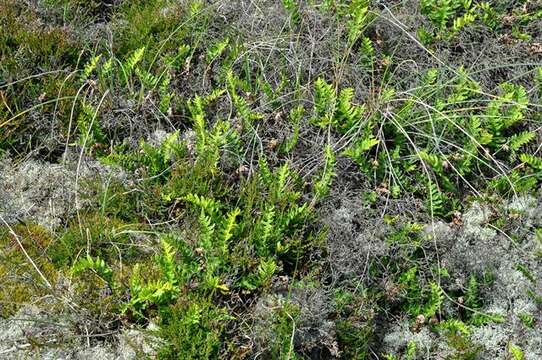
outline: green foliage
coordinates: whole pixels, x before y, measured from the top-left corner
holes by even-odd
[[[314,102],[314,115],[310,122],[320,127],[332,126],[342,133],[346,133],[355,130],[360,123],[365,110],[364,106],[360,106],[353,103],[354,91],[352,88],[344,88],[338,93],[332,84],[328,84],[324,79],[318,78],[314,85],[315,89]]]
[[[405,292],[405,301],[403,306],[406,312],[408,312],[413,318],[422,315],[428,319],[433,317],[438,314],[443,304],[445,298],[443,289],[437,284],[432,282],[425,286],[419,283],[419,279],[417,275],[418,270],[415,266],[400,274],[399,281]]]
[[[237,90],[240,80],[234,75],[232,71],[227,72],[227,88],[229,93],[236,108],[237,112],[243,121],[244,126],[248,129],[254,120],[259,120],[264,117],[260,114],[252,110],[247,100],[243,96],[239,95]]]
[[[444,194],[438,189],[437,185],[433,182],[428,182],[428,197],[426,202],[426,206],[427,212],[433,216],[441,216],[445,215],[444,207],[446,206],[446,200]]]
[[[214,44],[207,50],[206,57],[208,63],[211,63],[220,57],[228,47],[230,40],[227,38],[224,39]]]
[[[478,5],[473,4],[472,0],[420,0],[421,11],[428,19],[435,28],[435,32],[430,32],[423,28],[420,28],[418,34],[423,42],[430,42],[436,39],[450,39],[458,32],[466,26],[475,22],[478,16]],[[486,21],[488,21],[488,8],[485,6]]]
[[[298,357],[295,352],[293,338],[296,328],[296,319],[299,313],[299,308],[295,305],[285,301],[274,313],[273,321],[271,327],[274,337],[271,341],[270,346],[270,356],[274,359],[297,359]]]
[[[349,6],[348,13],[349,17],[346,26],[348,30],[348,38],[349,42],[353,44],[356,40],[357,41],[364,31],[369,22],[368,9],[369,2],[366,0],[353,0]]]
[[[78,142],[79,145],[89,148],[96,144],[103,144],[105,141],[105,136],[102,131],[100,125],[97,111],[91,105],[87,103],[83,103],[81,107],[81,111],[77,120],[78,130],[79,133]]]
[[[291,21],[293,25],[296,25],[300,23],[301,17],[299,6],[299,5],[296,0],[282,0],[282,3],[284,7],[288,13],[290,17]]]
[[[316,199],[320,199],[324,197],[329,193],[333,178],[336,175],[334,171],[336,160],[335,155],[332,148],[328,145],[324,150],[324,166],[321,173],[320,177],[315,182],[313,191]]]
[[[222,334],[228,322],[232,320],[225,309],[218,307],[206,298],[192,297],[176,305],[163,310],[161,320],[160,335],[167,341],[158,352],[158,359],[206,359],[217,358],[222,345]]]
[[[106,264],[104,260],[99,257],[93,258],[88,254],[85,258],[81,258],[73,264],[72,268],[72,272],[76,275],[89,270],[94,272],[108,283],[112,285],[112,280],[113,274],[112,269]]]
[[[509,352],[512,356],[514,360],[524,360],[525,358],[525,356],[521,348],[511,343],[510,343],[508,347],[508,350]]]
[[[292,151],[297,144],[299,140],[300,127],[300,123],[305,112],[304,107],[299,106],[290,110],[288,118],[289,122],[293,125],[293,134],[289,137],[285,139],[281,146],[280,150],[284,153],[288,153]]]

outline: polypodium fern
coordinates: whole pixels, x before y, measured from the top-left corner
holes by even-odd
[[[79,135],[78,142],[81,146],[91,146],[96,144],[105,142],[105,137],[100,125],[97,112],[90,104],[84,102],[81,107],[77,122]]]
[[[528,131],[523,131],[508,138],[508,147],[510,151],[514,152],[519,150],[522,146],[526,145],[535,139],[536,135],[534,132]]]
[[[113,278],[113,272],[111,268],[106,264],[104,260],[99,257],[94,258],[89,255],[78,260],[72,267],[72,273],[77,275],[84,272],[89,270],[94,272],[103,279],[109,284],[112,284]]]
[[[240,214],[241,212],[239,208],[235,208],[234,210],[230,211],[222,222],[217,246],[221,249],[223,255],[227,254],[228,250],[228,246],[230,241],[234,236],[234,232],[237,226],[236,219]]]
[[[443,194],[438,187],[433,181],[428,181],[426,206],[428,213],[434,216],[440,216],[444,215],[444,208],[446,203],[447,203],[445,198]]]
[[[347,21],[348,37],[349,42],[352,44],[357,41],[362,34],[368,24],[368,4],[369,4],[368,0],[354,0],[350,3],[349,12],[349,20]]]
[[[523,163],[528,164],[531,168],[539,173],[542,178],[542,158],[538,157],[535,156],[531,154],[524,153],[520,155],[520,159]]]
[[[335,172],[336,157],[331,146],[327,145],[324,151],[324,167],[318,180],[315,182],[313,191],[316,199],[320,199],[327,195],[329,192],[333,178],[336,175]]]
[[[323,78],[318,78],[314,85],[315,89],[314,104],[314,115],[310,122],[320,127],[332,126],[340,132],[345,133],[354,128],[361,122],[362,115],[366,111],[363,105],[360,106],[353,104],[354,92],[353,88],[343,88],[338,94],[332,84],[328,84]]]
[[[237,89],[237,85],[240,81],[236,77],[231,70],[227,72],[226,80],[227,84],[227,88],[237,112],[241,118],[244,122],[244,126],[248,128],[253,121],[262,119],[263,115],[254,111],[252,111],[246,99],[242,96],[238,94]]]
[[[335,124],[343,133],[353,128],[359,124],[362,116],[365,110],[364,106],[358,106],[353,104],[354,92],[353,88],[343,88],[340,92],[338,99],[335,118],[336,118]]]
[[[439,285],[435,283],[430,283],[430,290],[428,298],[423,310],[423,314],[426,318],[430,318],[436,315],[440,309],[444,300],[444,292]]]
[[[99,55],[93,56],[87,63],[84,67],[81,76],[81,81],[83,82],[87,80],[97,67],[97,65],[100,60],[102,56],[100,53]]]
[[[314,105],[314,116],[312,120],[313,123],[321,127],[325,127],[332,124],[336,106],[337,96],[335,89],[332,84],[328,84],[323,78],[319,78],[315,81],[314,88],[315,86]]]
[[[293,133],[290,137],[286,138],[281,145],[280,150],[283,153],[288,153],[294,149],[297,144],[299,139],[300,127],[300,123],[305,111],[304,106],[299,106],[292,109],[289,114],[288,119],[294,128]]]

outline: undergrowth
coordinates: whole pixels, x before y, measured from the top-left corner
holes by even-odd
[[[0,21],[6,28],[0,35],[0,154],[21,159],[29,151],[47,161],[94,160],[127,176],[104,184],[98,180],[81,181],[85,202],[59,229],[47,230],[35,224],[1,225],[0,234],[3,288],[0,293],[1,317],[13,316],[22,304],[33,302],[47,294],[60,299],[57,284],[68,279],[73,285],[70,299],[94,334],[113,333],[122,327],[158,327],[153,333],[162,339],[156,357],[166,359],[252,358],[259,353],[277,359],[316,358],[374,358],[386,328],[381,323],[404,317],[415,333],[425,327],[453,350],[450,358],[474,359],[483,349],[470,338],[475,328],[506,319],[487,310],[483,295],[492,287],[491,275],[472,274],[462,288],[452,284],[450,270],[440,264],[436,245],[422,223],[382,215],[387,227],[383,242],[391,250],[366,266],[367,279],[334,278],[322,215],[346,181],[345,168],[369,186],[363,191],[374,207],[378,200],[415,199],[426,206],[420,211],[427,222],[444,221],[460,226],[460,215],[473,199],[508,197],[535,193],[542,183],[542,158],[540,154],[540,107],[542,66],[525,75],[523,82],[512,79],[488,90],[467,67],[428,66],[406,86],[396,75],[400,67],[374,27],[382,10],[373,1],[280,1],[273,9],[284,15],[281,37],[292,36],[291,47],[313,35],[310,22],[327,19],[339,45],[329,54],[331,65],[316,74],[310,67],[287,65],[295,59],[284,56],[283,68],[268,70],[277,63],[257,52],[266,47],[230,25],[220,3],[160,1],[52,1],[38,9],[9,0],[0,5]],[[480,1],[421,0],[418,7],[425,20],[416,33],[419,41],[428,47],[455,42],[459,35],[478,25],[495,32],[506,31],[501,21],[508,11],[514,13],[512,35],[527,42],[528,23],[542,17],[538,7],[517,9]],[[330,296],[327,321],[333,324],[332,341],[318,345],[303,337],[308,315],[296,295],[310,288],[304,280],[311,279]],[[242,335],[259,305],[278,293],[279,301],[268,310],[265,325],[273,335],[263,341]],[[100,24],[111,30],[111,38],[89,36],[88,45],[80,41],[86,32],[99,31]],[[372,80],[360,85],[347,76],[349,65]],[[410,342],[400,358],[412,359],[422,355],[415,342]],[[529,312],[519,316],[526,327],[536,326]],[[509,354],[523,359],[521,348],[509,343]],[[69,34],[61,24],[71,24],[75,30]],[[32,274],[24,283],[14,280]],[[396,355],[379,353],[392,360]]]

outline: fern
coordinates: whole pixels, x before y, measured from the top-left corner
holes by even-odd
[[[241,286],[245,288],[250,290],[254,290],[259,288],[268,284],[277,270],[278,268],[276,262],[271,258],[263,260],[259,263],[256,273],[252,274],[241,281]]]
[[[336,92],[332,85],[327,83],[324,79],[318,78],[315,83],[314,108],[315,113],[312,122],[320,127],[325,127],[332,124],[337,100]]]
[[[444,163],[443,161],[438,155],[434,154],[430,154],[425,151],[419,151],[418,154],[419,158],[430,166],[437,175],[442,176],[444,175]]]
[[[262,119],[263,115],[252,111],[246,99],[237,93],[237,85],[239,81],[234,75],[230,69],[227,74],[226,78],[228,91],[230,95],[238,113],[243,121],[245,127],[249,127],[253,121]]]
[[[200,208],[204,213],[214,217],[218,214],[220,207],[220,202],[214,199],[199,195],[195,194],[188,194],[181,199],[191,204]]]
[[[268,187],[274,182],[274,177],[265,158],[266,157],[261,156],[258,161],[259,169],[258,175],[261,182]]]
[[[171,102],[174,96],[174,93],[170,91],[170,76],[168,72],[163,78],[160,83],[159,91],[160,97],[159,109],[162,113],[167,114],[170,109]]]
[[[509,128],[524,118],[524,112],[529,102],[525,88],[519,85],[505,83],[500,86],[502,95],[496,98],[489,103],[486,113],[486,120],[488,128],[491,132],[494,138],[492,142],[494,146],[500,145],[505,142],[503,131]]]
[[[273,190],[274,188],[273,194],[275,201],[279,201],[285,197],[283,196],[287,193],[286,188],[287,183],[290,173],[289,165],[286,161],[284,164],[279,167],[276,171],[275,177],[275,181],[273,184]]]
[[[215,225],[211,218],[205,214],[202,208],[199,217],[199,223],[200,227],[199,236],[199,242],[202,248],[208,251],[212,251],[214,243],[213,239],[215,232]]]
[[[166,280],[168,282],[173,285],[177,285],[176,267],[175,255],[176,253],[173,247],[170,243],[170,240],[165,237],[161,238],[162,254],[158,259],[158,262],[160,265],[162,273]]]
[[[93,56],[87,63],[84,67],[81,77],[81,81],[83,82],[87,80],[96,68],[98,63],[100,60],[102,56],[100,53],[99,55]]]
[[[435,283],[430,283],[430,292],[429,297],[425,306],[423,310],[423,314],[426,318],[430,318],[436,315],[440,309],[442,305],[444,298],[444,292],[439,285]]]
[[[290,17],[291,21],[293,25],[296,25],[300,23],[301,15],[299,9],[299,5],[298,5],[296,0],[282,0],[283,5]]]
[[[259,256],[267,256],[270,254],[270,250],[269,241],[273,238],[274,230],[274,226],[275,212],[272,207],[268,207],[263,213],[259,224],[260,230],[257,241],[257,248]]]
[[[372,65],[374,63],[375,59],[375,51],[373,43],[370,38],[366,37],[363,37],[361,43],[361,51],[365,58],[368,65]]]
[[[89,270],[94,272],[103,279],[109,284],[111,285],[113,281],[113,272],[111,268],[106,264],[104,260],[99,257],[94,258],[89,255],[85,257],[78,260],[72,267],[72,273],[76,275],[84,272]]]
[[[450,320],[445,320],[439,323],[438,327],[439,329],[447,331],[449,335],[456,336],[460,333],[460,335],[469,336],[471,332],[469,328],[465,323],[460,320],[454,319],[448,319]]]
[[[87,103],[83,103],[81,109],[77,122],[79,135],[78,142],[81,146],[91,146],[95,144],[103,144],[105,141],[105,137],[100,126],[99,120],[97,116],[97,112],[91,105]]]
[[[526,145],[535,139],[536,135],[534,132],[528,131],[523,131],[508,138],[508,146],[509,150],[513,152],[518,151],[521,147]]]
[[[339,95],[337,104],[335,125],[343,132],[347,132],[359,124],[364,111],[365,110],[363,106],[358,106],[354,105],[352,101],[354,97],[354,90],[351,88],[345,88],[341,90]]]
[[[128,74],[135,70],[136,66],[140,63],[143,58],[145,51],[145,47],[141,47],[133,52],[124,63],[124,69],[126,72]]]
[[[228,37],[223,40],[218,42],[213,45],[208,49],[206,54],[207,62],[211,63],[215,60],[222,55],[228,46],[230,41]]]
[[[371,134],[359,139],[352,145],[346,149],[343,153],[343,155],[351,158],[365,171],[369,171],[370,167],[368,164],[366,157],[368,152],[374,147],[381,142]]]
[[[319,179],[315,182],[313,191],[316,199],[320,199],[326,196],[329,192],[333,178],[336,175],[334,170],[335,168],[336,160],[335,155],[331,146],[327,145],[325,148],[324,153],[325,160],[323,169]]]
[[[524,163],[528,164],[532,169],[538,171],[538,172],[542,172],[542,158],[529,154],[525,153],[524,153],[520,155],[520,160]]]
[[[290,137],[285,139],[281,146],[280,151],[283,153],[290,153],[297,144],[299,139],[300,127],[300,123],[303,116],[305,110],[303,106],[299,106],[292,109],[289,114],[288,118],[290,123],[293,125],[294,129],[293,133]]]
[[[138,67],[136,69],[135,67],[135,72],[139,79],[140,79],[141,83],[145,89],[152,89],[157,86],[159,80],[156,76],[149,72],[145,70]]]
[[[349,42],[352,44],[357,41],[362,34],[368,24],[368,0],[353,0],[350,4],[349,13],[350,17],[348,21],[347,20],[348,38]]]
[[[221,249],[222,255],[226,255],[228,252],[228,245],[231,239],[233,238],[235,229],[237,225],[236,220],[240,213],[241,212],[239,208],[237,208],[230,212],[229,212],[222,224],[222,228],[220,232],[219,243],[218,245]]]
[[[430,181],[428,184],[427,194],[428,196],[426,203],[426,207],[428,212],[433,216],[435,215],[440,216],[444,216],[444,208],[446,201],[445,197],[434,182]]]
[[[521,348],[513,344],[509,344],[508,349],[509,353],[512,355],[513,359],[514,360],[524,360],[525,358],[525,357],[524,353]]]
[[[465,305],[471,308],[476,309],[480,307],[479,296],[479,285],[475,275],[470,275],[464,299]]]

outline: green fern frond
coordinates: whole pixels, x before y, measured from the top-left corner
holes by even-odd
[[[215,216],[219,212],[220,206],[220,202],[214,199],[199,195],[195,194],[189,194],[181,198],[181,199],[193,205],[198,207],[207,214],[211,216]]]
[[[156,76],[147,71],[139,67],[135,69],[135,72],[144,88],[149,89],[153,89],[158,84],[159,80]]]
[[[253,121],[259,120],[263,118],[263,115],[252,111],[246,99],[237,93],[237,88],[239,81],[230,69],[227,74],[226,77],[227,88],[237,112],[244,121],[244,125],[248,127]]]
[[[239,208],[237,208],[234,210],[229,212],[226,217],[222,224],[222,228],[220,232],[219,244],[222,248],[222,254],[227,254],[228,245],[234,234],[235,229],[237,225],[236,219],[240,214],[241,212]]]
[[[210,217],[206,215],[203,208],[200,213],[199,220],[200,229],[199,236],[199,242],[202,248],[210,252],[213,248],[214,242],[213,240],[215,232],[215,225]]]
[[[274,177],[265,158],[266,157],[261,156],[258,161],[258,165],[259,169],[258,175],[261,183],[269,188],[274,181]]]
[[[94,272],[103,279],[109,284],[112,284],[113,279],[113,272],[111,268],[106,264],[104,260],[99,257],[94,258],[88,255],[84,258],[80,258],[77,262],[73,264],[72,269],[72,273],[76,275],[84,272],[89,270]]]
[[[258,237],[256,240],[257,244],[257,249],[260,256],[265,256],[269,255],[269,249],[270,251],[269,242],[273,238],[274,232],[274,228],[275,212],[274,208],[270,206],[264,210],[259,224],[260,230]]]
[[[288,117],[289,121],[294,127],[293,133],[290,137],[285,139],[281,145],[281,149],[280,149],[282,153],[288,153],[294,149],[297,144],[299,139],[300,127],[300,123],[305,111],[304,106],[298,106],[298,107],[291,109]]]
[[[423,150],[418,152],[418,157],[427,164],[434,170],[436,174],[440,175],[444,175],[444,163],[442,159],[438,155],[434,154],[430,154]]]
[[[357,106],[353,104],[354,92],[353,88],[345,88],[340,91],[338,98],[336,113],[336,126],[345,133],[360,123],[364,110],[364,106]]]
[[[299,6],[296,0],[282,0],[283,5],[290,17],[292,24],[296,25],[299,24],[301,17]]]
[[[373,64],[375,59],[375,49],[373,43],[371,39],[367,37],[363,37],[361,43],[361,51],[362,53],[366,58],[369,65]]]
[[[362,34],[368,24],[368,0],[354,0],[350,3],[349,12],[350,18],[347,23],[348,35],[348,39],[350,43],[354,43]]]
[[[360,139],[344,151],[343,150],[343,155],[352,158],[357,164],[361,165],[365,164],[366,160],[367,153],[374,147],[380,143],[378,139],[371,134],[365,137]]]
[[[334,170],[335,170],[336,159],[335,155],[331,146],[327,145],[324,151],[324,167],[320,176],[319,179],[315,182],[313,191],[317,200],[321,199],[326,196],[329,192],[333,178],[336,175]]]
[[[170,109],[171,102],[174,97],[174,93],[170,89],[170,84],[171,78],[168,72],[163,78],[160,83],[159,91],[160,97],[159,109],[163,114],[167,114]]]
[[[329,84],[322,78],[318,78],[315,82],[314,109],[315,114],[312,120],[313,123],[321,127],[325,127],[332,124],[336,106],[337,98],[336,92],[333,86]]]
[[[225,39],[214,44],[208,49],[206,55],[207,63],[210,63],[222,55],[228,46],[230,42],[229,38],[225,38]]]
[[[98,143],[104,143],[105,137],[102,131],[97,114],[97,110],[94,109],[91,105],[87,103],[83,103],[81,107],[80,113],[77,122],[79,135],[78,142],[82,147],[84,145],[88,147]]]
[[[453,335],[460,334],[467,336],[471,335],[471,331],[468,326],[463,321],[455,319],[448,319],[450,320],[445,320],[439,323],[438,328],[442,330],[446,330],[449,334]]]
[[[161,267],[162,273],[168,283],[175,285],[177,284],[176,263],[175,258],[176,253],[168,238],[164,237],[161,240],[162,253],[158,260]]]
[[[81,77],[81,81],[84,81],[88,79],[92,73],[96,68],[98,63],[100,60],[102,56],[100,53],[99,55],[93,56],[87,63],[84,67]]]
[[[522,132],[514,135],[508,138],[508,144],[509,150],[513,151],[514,152],[518,150],[523,146],[526,145],[535,139],[536,135],[534,132],[528,131],[524,131]]]
[[[281,199],[285,193],[287,182],[290,175],[290,170],[288,162],[286,162],[276,170],[274,187],[275,199]]]
[[[520,156],[520,160],[524,163],[528,164],[532,169],[542,172],[542,158],[529,154],[523,152]]]
[[[430,283],[430,292],[429,297],[422,313],[428,318],[435,316],[440,309],[444,300],[444,292],[439,285],[435,283]]]
[[[133,52],[124,63],[124,68],[127,73],[129,73],[135,69],[137,64],[142,61],[145,51],[146,47],[141,47]]]
[[[434,182],[429,182],[428,184],[427,195],[428,197],[426,203],[427,212],[433,216],[436,215],[440,216],[444,215],[444,205],[446,201],[445,197]]]

